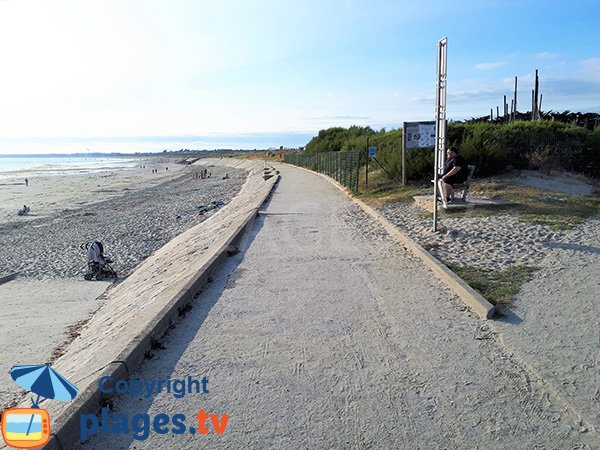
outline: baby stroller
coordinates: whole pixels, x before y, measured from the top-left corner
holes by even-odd
[[[118,273],[109,265],[113,260],[103,255],[103,243],[96,241],[81,244],[80,249],[87,251],[88,269],[87,273],[84,275],[84,279],[89,281],[93,279],[100,280],[107,278],[116,278]]]
[[[30,207],[29,207],[25,205],[24,204],[23,208],[18,210],[17,213],[20,216],[28,215],[30,212]]]

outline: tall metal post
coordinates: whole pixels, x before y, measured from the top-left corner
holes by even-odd
[[[437,210],[438,202],[437,198],[438,190],[438,181],[443,170],[445,160],[446,130],[446,89],[447,67],[447,36],[438,41],[437,54],[436,102],[435,113],[435,155],[433,213],[433,231],[437,232]],[[440,193],[440,195],[445,195],[445,193]]]
[[[515,76],[514,93],[514,120],[518,120],[516,119],[517,109],[517,76]]]
[[[402,132],[402,137],[401,141],[402,149],[401,147],[402,167],[402,186],[406,186],[406,180],[407,182],[406,175],[406,146],[405,142],[406,138],[406,122],[404,122]]]
[[[368,179],[369,161],[370,157],[369,156],[369,138],[367,135],[366,162],[365,181],[365,189],[367,193],[368,191]]]

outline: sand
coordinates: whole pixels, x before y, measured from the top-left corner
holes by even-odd
[[[461,218],[444,217],[439,223],[446,229],[437,235],[431,232],[431,219],[425,219],[417,206],[405,203],[394,203],[378,208],[385,216],[426,248],[442,262],[491,270],[501,270],[518,264],[539,267],[531,281],[524,285],[510,306],[501,308],[501,313],[493,323],[494,332],[507,348],[548,386],[584,418],[580,430],[600,430],[600,391],[599,387],[600,347],[600,322],[597,317],[597,302],[600,297],[600,215],[593,217],[570,231],[556,231],[546,226],[519,221],[515,216],[495,215],[487,217]],[[552,178],[531,171],[518,177],[503,180],[537,188],[577,195],[594,195],[595,186],[564,174]]]
[[[66,175],[32,175],[28,173],[19,174],[12,178],[4,178],[0,180],[0,223],[12,222],[21,223],[48,216],[66,209],[74,209],[91,203],[118,197],[130,190],[138,190],[161,183],[176,176],[183,170],[189,170],[186,166],[175,164],[176,160],[169,158],[152,158],[150,159],[140,159],[137,167],[123,171],[108,171],[96,173],[78,175],[74,174]],[[16,215],[16,211],[22,208],[24,204],[31,206],[31,214],[26,217],[20,217]],[[29,186],[24,185],[24,176],[28,176]],[[156,174],[151,173],[153,169],[157,170]]]
[[[432,216],[423,214],[425,212],[413,203],[395,202],[377,208],[385,217],[430,251],[430,253],[444,263],[490,270],[501,270],[516,265],[546,267],[549,261],[548,257],[556,246],[572,246],[581,241],[583,230],[590,227],[600,229],[600,216],[592,218],[587,223],[567,231],[558,231],[548,226],[521,221],[513,215],[505,214],[496,214],[485,217],[442,217],[438,223],[440,232],[432,233]],[[537,188],[579,195],[590,195],[595,187],[569,175],[548,177],[536,172],[523,172],[520,176],[503,179],[502,183],[517,183]]]
[[[9,367],[18,364],[41,364],[50,360],[53,349],[59,346],[68,336],[66,327],[85,319],[102,303],[98,296],[109,286],[109,282],[83,281],[83,275],[87,270],[85,252],[79,248],[80,244],[95,239],[101,240],[121,279],[127,276],[145,259],[180,233],[200,223],[214,213],[194,214],[195,207],[219,200],[227,203],[236,195],[245,179],[245,171],[211,166],[211,179],[194,179],[193,174],[201,165],[187,167],[170,163],[168,172],[164,163],[157,159],[143,169],[83,176],[75,175],[63,177],[50,176],[30,179],[30,186],[9,184],[0,190],[0,203],[3,207],[0,223],[0,277],[18,272],[16,279],[0,286],[0,315],[2,319],[0,373],[0,404],[7,404],[18,389],[8,375]],[[18,205],[22,202],[32,206],[33,215],[25,217],[17,216],[10,205]],[[177,214],[184,210],[191,211],[185,219],[176,220]],[[163,168],[156,175],[150,172],[154,166]]]
[[[506,178],[506,182],[553,191],[576,195],[592,195],[597,189],[594,185],[590,184],[590,181],[579,175],[566,172],[554,173],[545,174],[539,171],[522,170],[517,176]]]

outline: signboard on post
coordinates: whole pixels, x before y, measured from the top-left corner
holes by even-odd
[[[402,151],[402,185],[406,186],[406,149],[421,148],[435,148],[435,121],[422,121],[420,122],[403,122],[403,128]]]
[[[435,121],[427,121],[425,122],[404,122],[406,140],[405,141],[405,148],[409,149],[414,148],[435,148]]]
[[[377,147],[369,147],[368,150],[369,157],[376,157]]]

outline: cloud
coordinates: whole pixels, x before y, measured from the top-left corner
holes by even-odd
[[[312,120],[321,121],[353,121],[357,120],[364,121],[370,120],[372,118],[369,116],[363,116],[343,115],[332,115],[328,116],[313,117]]]
[[[475,69],[478,70],[489,70],[497,68],[507,64],[507,62],[505,61],[500,61],[496,62],[482,63],[475,65]]]
[[[427,103],[435,101],[436,98],[435,95],[424,95],[420,96],[416,95],[418,96],[413,96],[409,99],[412,101],[420,103]]]
[[[581,62],[582,70],[579,75],[580,75],[582,79],[590,81],[600,82],[600,58],[596,57],[594,58],[590,58],[585,60]]]
[[[535,55],[537,59],[544,60],[554,59],[558,57],[559,55],[558,53],[554,53],[546,51],[544,52],[538,53]]]
[[[503,95],[509,94],[508,90],[501,88],[475,88],[477,89],[457,90],[449,90],[447,93],[447,102],[460,102],[476,100],[487,100],[500,98],[501,100]],[[420,103],[429,103],[435,101],[435,96],[424,95],[426,96],[415,96],[410,99]]]

